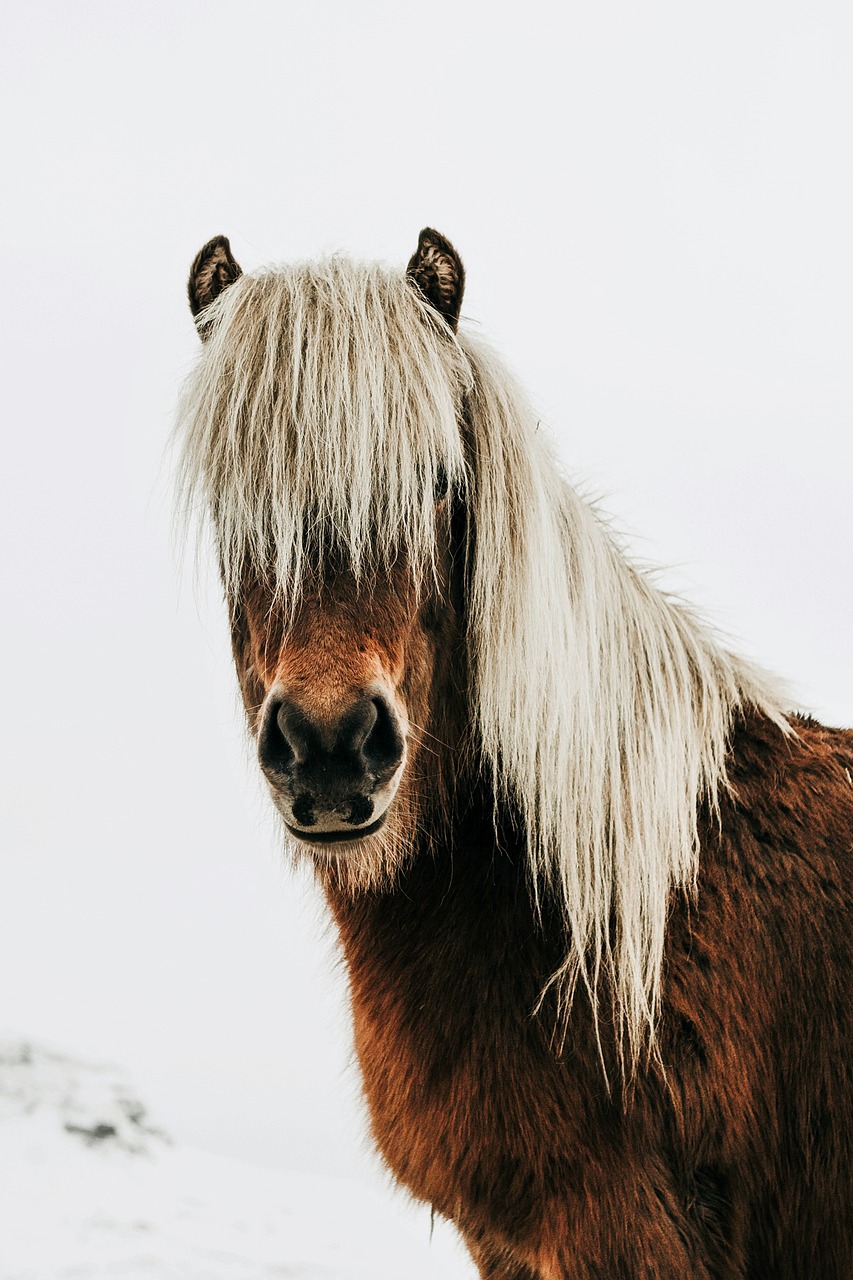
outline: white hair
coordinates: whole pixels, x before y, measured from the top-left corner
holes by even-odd
[[[178,420],[183,439],[182,490],[189,508],[199,499],[212,514],[227,591],[236,591],[246,562],[262,569],[273,589],[291,600],[298,596],[307,536],[346,547],[354,574],[363,575],[402,550],[416,572],[428,572],[435,540],[433,487],[440,473],[466,496],[474,527],[467,620],[473,679],[471,717],[493,774],[496,796],[510,798],[524,816],[532,890],[555,897],[565,921],[565,958],[553,981],[565,1014],[580,979],[596,1004],[602,978],[609,986],[623,1043],[632,1062],[654,1038],[667,916],[673,890],[695,887],[699,855],[697,809],[716,807],[732,720],[740,708],[755,708],[786,728],[779,695],[764,675],[727,651],[684,605],[661,592],[630,563],[599,516],[566,482],[522,392],[494,352],[464,329],[456,339],[403,274],[335,259],[242,276],[205,313],[209,335],[182,399]]]

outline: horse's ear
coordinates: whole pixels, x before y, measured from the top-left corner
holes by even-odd
[[[188,282],[188,298],[192,313],[195,318],[243,273],[232,254],[228,238],[220,235],[207,242],[194,259]],[[203,338],[205,327],[203,321],[199,326],[199,332]]]
[[[417,286],[430,305],[443,316],[454,332],[457,328],[465,282],[465,271],[460,257],[450,242],[438,232],[430,228],[424,228],[420,233],[417,249],[408,264],[407,275]]]

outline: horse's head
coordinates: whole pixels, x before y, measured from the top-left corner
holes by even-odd
[[[232,625],[233,651],[258,758],[276,805],[296,845],[359,886],[387,880],[441,805],[438,759],[465,731],[448,689],[461,686],[465,661],[460,608],[467,466],[460,428],[466,368],[454,337],[465,275],[453,247],[435,232],[424,231],[405,277],[337,261],[243,277],[223,237],[206,244],[193,264],[188,293],[204,344],[199,369],[185,403],[189,484],[201,486],[213,517]]]

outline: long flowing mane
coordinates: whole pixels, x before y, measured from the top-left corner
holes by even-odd
[[[785,727],[779,696],[768,679],[724,648],[685,606],[660,592],[625,556],[605,524],[566,481],[523,393],[493,351],[464,329],[455,337],[401,274],[333,259],[242,276],[208,308],[209,333],[179,411],[184,500],[212,512],[227,591],[236,591],[246,562],[262,567],[272,588],[288,600],[299,597],[307,540],[345,548],[355,575],[369,574],[403,551],[417,574],[429,574],[435,540],[433,489],[440,474],[466,498],[474,529],[468,589],[468,636],[474,682],[470,718],[493,774],[496,796],[510,798],[525,817],[532,893],[554,897],[565,919],[565,960],[554,980],[565,1011],[580,979],[596,1000],[602,979],[609,985],[631,1059],[653,1035],[659,1001],[665,928],[672,892],[695,885],[698,863],[697,808],[714,806],[725,777],[725,755],[732,720],[741,708],[754,707]]]

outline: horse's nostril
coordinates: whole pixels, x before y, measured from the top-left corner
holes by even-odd
[[[307,792],[303,792],[294,802],[292,806],[292,813],[295,820],[301,827],[310,827],[316,824],[315,804],[313,796]]]
[[[269,704],[265,710],[258,740],[258,755],[262,767],[273,772],[283,772],[291,766],[296,758],[296,753],[286,730],[287,719],[286,712],[286,704],[282,702]]]
[[[396,715],[387,702],[382,697],[376,697],[371,700],[375,711],[375,719],[370,730],[361,747],[362,754],[372,770],[381,773],[391,773],[399,764],[403,756],[404,742]]]

